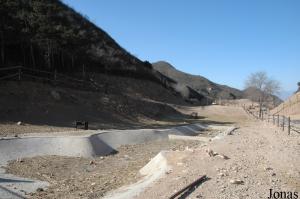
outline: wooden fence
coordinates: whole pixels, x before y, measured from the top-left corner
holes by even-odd
[[[258,111],[245,106],[243,106],[243,107],[246,112],[247,113],[255,118],[255,119],[267,122],[276,126],[282,130],[284,132],[286,130],[289,136],[292,130],[293,131],[299,133],[300,133],[300,126],[293,122],[290,117],[287,117],[283,115],[275,114],[270,114],[270,111],[268,110],[262,111],[261,117]]]
[[[77,88],[82,88],[90,90],[96,90],[96,91],[100,89],[100,86],[90,78],[83,78],[85,77],[85,73],[83,73],[82,79],[77,78],[58,73],[55,71],[52,72],[39,70],[25,67],[21,66],[16,66],[12,67],[0,67],[0,81],[3,80],[15,80],[20,81],[28,79],[33,80],[50,82],[54,85],[62,85],[68,87]]]

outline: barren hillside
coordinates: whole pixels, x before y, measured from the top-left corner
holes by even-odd
[[[298,92],[296,93],[285,101],[271,111],[272,114],[278,114],[288,116],[292,116],[292,118],[299,119],[300,119],[300,92]]]
[[[242,92],[237,89],[232,88],[224,85],[220,85],[213,82],[212,82],[204,77],[197,75],[193,75],[185,73],[176,69],[175,67],[168,63],[163,61],[158,61],[160,62],[153,63],[152,66],[157,70],[163,74],[173,79],[182,84],[187,85],[194,89],[198,92],[210,98],[217,99],[234,99],[241,98],[243,94]]]

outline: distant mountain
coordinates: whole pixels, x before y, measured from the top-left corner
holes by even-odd
[[[218,84],[211,81],[206,78],[199,75],[193,75],[185,73],[176,69],[175,67],[168,63],[164,61],[160,61],[158,62],[152,63],[153,68],[158,71],[167,76],[182,84],[187,85],[196,91],[205,96],[212,99],[238,99],[243,97],[243,92],[237,89],[229,87],[230,86],[222,85]]]

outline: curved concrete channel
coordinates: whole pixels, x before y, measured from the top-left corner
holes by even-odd
[[[8,161],[26,157],[31,157],[43,155],[56,155],[82,157],[91,157],[110,154],[116,152],[118,147],[122,145],[143,143],[149,141],[169,139],[169,135],[194,136],[201,134],[201,131],[209,127],[198,124],[190,124],[192,125],[181,126],[168,129],[159,129],[121,130],[114,130],[102,132],[100,131],[94,131],[86,135],[70,135],[48,136],[39,135],[18,137],[16,138],[0,138],[0,194],[0,198],[24,198],[24,194],[22,190],[26,190],[26,192],[34,192],[39,187],[44,187],[48,186],[48,183],[29,179],[20,178],[9,174],[5,174],[5,170],[1,166],[5,166]]]

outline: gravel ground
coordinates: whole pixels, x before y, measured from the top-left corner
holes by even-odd
[[[50,187],[45,190],[38,190],[38,192],[28,195],[28,197],[37,198],[98,198],[104,195],[105,192],[121,187],[122,185],[134,183],[140,178],[138,171],[141,168],[146,164],[158,153],[162,150],[178,150],[183,151],[186,147],[193,148],[199,147],[202,143],[198,141],[191,141],[176,140],[172,141],[157,141],[134,145],[126,145],[119,148],[117,154],[93,159],[71,157],[51,156],[46,156],[30,158],[25,158],[20,161],[11,161],[7,167],[7,172],[20,176],[47,181],[50,183]]]
[[[233,135],[226,136],[224,139],[218,140],[204,144],[192,153],[182,152],[172,152],[171,157],[178,157],[185,153],[185,158],[172,164],[173,171],[169,174],[167,178],[163,178],[140,194],[136,199],[152,198],[161,199],[167,198],[177,191],[193,181],[203,174],[210,178],[189,194],[186,198],[224,199],[258,199],[270,197],[270,188],[277,196],[272,198],[297,198],[294,194],[299,195],[300,189],[300,170],[299,166],[300,160],[300,138],[299,134],[293,133],[290,135],[273,126],[266,123],[254,120],[250,120],[246,123],[240,124],[240,128],[233,132]],[[226,155],[230,159],[224,159],[217,156],[211,156],[206,152],[210,150],[217,153]],[[281,191],[284,197],[278,197]],[[284,194],[290,196],[285,197]]]

